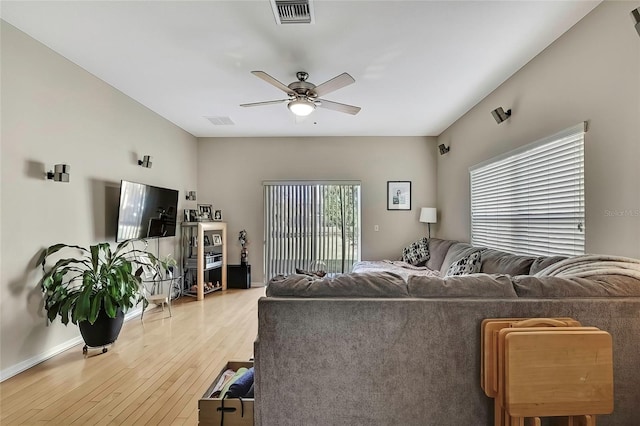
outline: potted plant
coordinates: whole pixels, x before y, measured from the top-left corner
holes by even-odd
[[[104,346],[114,342],[118,336],[124,320],[124,313],[140,301],[140,289],[143,273],[149,268],[163,268],[163,262],[158,260],[154,255],[146,251],[146,240],[124,240],[113,251],[109,243],[100,243],[87,248],[75,245],[55,244],[43,250],[38,261],[44,273],[39,283],[44,295],[44,307],[51,322],[59,315],[63,324],[67,325],[69,321],[78,325],[86,345],[83,349],[83,353],[87,354],[87,346],[96,347],[103,346],[102,353],[108,351]],[[144,243],[144,249],[135,248],[136,242]],[[59,258],[61,254],[72,252],[73,256]],[[47,263],[53,256],[56,260],[52,266]]]
[[[145,269],[145,280],[141,283],[140,290],[141,290],[139,300],[142,300],[143,305],[141,320],[144,315],[145,310],[151,302],[163,307],[166,302],[171,316],[171,309],[170,300],[179,296],[181,290],[179,286],[181,282],[179,278],[174,277],[174,270],[177,265],[177,261],[170,254],[161,259],[157,259],[155,265],[150,264],[142,267]]]

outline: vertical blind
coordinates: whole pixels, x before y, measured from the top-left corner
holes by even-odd
[[[360,182],[277,182],[263,182],[264,194],[264,267],[266,281],[277,275],[294,273],[296,268],[308,270],[323,270],[328,273],[349,273],[354,262],[360,259],[361,216],[360,211]]]
[[[471,200],[471,231],[473,244],[519,254],[540,255],[573,255],[584,254],[584,144],[585,122],[554,135],[474,167],[470,168]]]

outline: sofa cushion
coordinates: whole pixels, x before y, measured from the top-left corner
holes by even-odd
[[[442,276],[446,275],[446,273],[450,265],[456,261],[465,257],[475,252],[483,250],[483,248],[475,247],[467,243],[459,242],[454,242],[450,247],[441,265],[440,270]]]
[[[551,265],[568,258],[565,256],[542,256],[537,258],[536,258],[531,267],[527,275],[533,275]]]
[[[455,276],[460,276],[472,274],[480,272],[481,264],[482,261],[481,256],[481,252],[477,251],[466,256],[458,260],[451,264],[446,273],[444,277]]]
[[[508,274],[513,276],[518,275],[528,275],[532,265],[537,258],[530,256],[517,255],[493,249],[487,249],[482,252],[482,266],[480,272],[491,274]]]
[[[430,256],[429,249],[429,243],[428,238],[424,237],[419,240],[410,244],[402,250],[402,261],[410,264],[416,266],[420,266],[424,265]]]
[[[444,260],[450,248],[457,241],[449,240],[445,240],[434,238],[429,238],[429,247],[430,257],[425,266],[432,270],[436,271],[440,271]]]
[[[525,276],[518,276],[512,278],[515,291],[520,298],[555,298],[578,297],[640,297],[640,280],[627,276],[610,274],[596,276],[588,278],[566,278],[545,276],[541,277]]]
[[[485,298],[516,298],[517,296],[509,276],[503,275],[474,274],[467,276],[453,276],[444,278],[420,276],[411,276],[408,281],[408,290],[411,297],[422,298],[441,298],[462,297]]]
[[[303,275],[276,276],[269,281],[266,291],[266,296],[277,297],[306,297],[313,298],[317,297],[390,298],[404,298],[409,297],[406,284],[403,278],[396,274],[385,272],[375,272],[371,273],[356,273],[344,274],[333,277],[318,278],[313,276]]]

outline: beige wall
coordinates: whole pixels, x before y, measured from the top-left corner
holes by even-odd
[[[63,327],[59,321],[47,327],[41,305],[42,299],[36,284],[39,277],[34,261],[41,248],[59,242],[85,245],[99,241],[114,241],[118,190],[121,178],[180,190],[180,208],[184,207],[184,191],[196,189],[196,138],[180,129],[6,23],[1,22],[1,202],[0,329],[0,370],[5,377],[59,350],[79,335],[77,326]],[[43,174],[58,162],[71,165],[71,181],[67,184],[44,180]],[[160,247],[161,254],[172,253],[178,257],[177,238],[163,240]],[[152,169],[138,167],[136,161],[145,154],[154,156]]]
[[[585,138],[586,252],[623,255],[640,258],[640,129],[640,40],[629,16],[631,10],[639,6],[640,2],[618,2],[607,0],[438,137],[438,142],[451,146],[451,152],[438,158],[438,206],[442,213],[437,229],[437,236],[468,241],[470,238],[469,197],[469,167],[520,146],[552,134],[583,121],[588,121],[589,129]],[[489,112],[499,106],[513,109],[513,116],[499,126]],[[622,212],[623,216],[612,216],[615,211]]]
[[[213,203],[213,208],[223,210],[223,219],[229,223],[229,263],[239,263],[240,251],[237,235],[242,228],[246,229],[250,238],[249,252],[253,282],[263,282],[263,204],[262,181],[267,180],[360,180],[362,184],[362,259],[398,258],[402,247],[427,233],[426,225],[418,222],[420,207],[433,206],[436,200],[435,168],[437,148],[433,137],[333,137],[328,138],[204,138],[199,140],[198,157],[198,203]],[[412,180],[412,211],[386,211],[386,185],[389,180]],[[374,225],[379,225],[379,232],[374,231]]]

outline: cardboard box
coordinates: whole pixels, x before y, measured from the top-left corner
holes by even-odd
[[[224,399],[224,422],[221,424],[222,412],[222,402],[221,398],[213,398],[211,395],[216,384],[224,372],[228,369],[236,370],[242,367],[248,368],[253,367],[253,361],[229,361],[220,372],[205,393],[198,403],[199,415],[199,425],[216,426],[253,426],[254,422],[254,399],[242,399],[242,403],[239,399]]]

